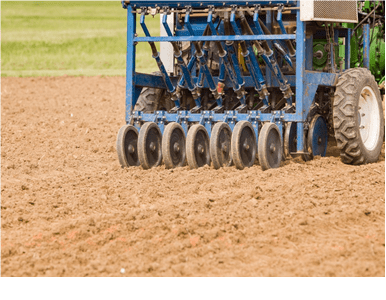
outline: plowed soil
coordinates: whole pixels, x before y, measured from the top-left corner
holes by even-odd
[[[385,168],[384,149],[378,163],[360,166],[343,165],[333,141],[327,156],[305,163],[298,160],[286,161],[281,168],[263,172],[259,165],[240,171],[233,167],[217,170],[207,167],[191,171],[186,167],[167,171],[163,166],[145,171],[140,167],[120,169],[115,148],[116,134],[124,122],[125,79],[120,77],[104,78],[58,77],[54,78],[2,78],[1,159],[1,275],[6,276],[385,276]]]

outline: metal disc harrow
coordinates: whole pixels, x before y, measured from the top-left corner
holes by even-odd
[[[214,168],[228,167],[233,165],[240,170],[254,165],[257,159],[263,170],[280,167],[280,163],[286,157],[293,156],[296,151],[296,127],[294,123],[287,123],[284,140],[285,148],[278,126],[273,123],[265,123],[260,131],[258,143],[251,123],[247,121],[240,121],[234,127],[233,132],[227,122],[214,123],[210,138],[205,127],[200,124],[195,124],[190,127],[186,136],[181,125],[175,122],[170,123],[165,127],[163,135],[155,122],[148,122],[141,126],[139,133],[136,127],[131,125],[124,125],[118,133],[117,148],[120,164],[124,167],[137,166],[141,165],[146,170],[160,165],[163,161],[166,168],[170,169],[187,165],[192,169],[212,164]],[[328,135],[326,121],[318,114],[313,120],[308,135],[307,142],[309,153],[302,156],[306,161],[309,156],[325,156],[326,152]]]

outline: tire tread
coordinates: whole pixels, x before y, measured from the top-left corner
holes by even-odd
[[[343,72],[338,81],[334,97],[333,106],[333,114],[335,137],[337,142],[337,146],[340,151],[340,155],[341,161],[347,164],[352,164],[356,165],[371,162],[373,162],[366,154],[360,146],[361,140],[360,134],[356,127],[355,115],[358,99],[355,98],[362,81],[366,78],[371,78],[375,81],[374,77],[368,69],[364,68],[353,68]],[[382,125],[385,123],[382,120]],[[383,125],[380,129],[383,130]]]

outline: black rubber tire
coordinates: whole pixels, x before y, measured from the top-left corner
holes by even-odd
[[[123,125],[120,129],[117,136],[116,148],[119,162],[122,168],[126,167],[135,166],[139,166],[140,163],[138,157],[138,130],[134,126],[130,125]]]
[[[282,160],[282,153],[283,145],[282,140],[279,129],[277,125],[273,123],[265,123],[262,128],[259,135],[258,146],[258,159],[263,171],[273,168],[279,168]]]
[[[354,68],[346,71],[339,78],[334,97],[333,106],[333,121],[337,146],[340,150],[340,158],[343,163],[356,165],[377,162],[382,148],[384,133],[384,120],[381,96],[376,81],[370,71],[364,68]],[[360,131],[359,101],[363,88],[367,86],[374,92],[378,106],[380,125],[378,138],[373,149],[367,149],[362,139]]]
[[[186,161],[186,142],[185,133],[181,125],[175,122],[171,122],[165,127],[164,132],[162,139],[162,152],[163,160],[167,169],[175,168],[184,166]],[[178,143],[178,145],[175,144]]]
[[[148,87],[144,87],[141,92],[138,99],[134,109],[136,111],[141,111],[147,113],[151,113],[157,110],[163,109],[168,110],[174,106],[171,101],[165,97],[165,91],[161,89],[152,88]]]
[[[135,111],[141,111],[146,113],[150,113],[159,110],[163,109],[169,111],[173,107],[173,103],[167,95],[166,90],[147,87],[143,87],[141,92],[137,100],[137,102],[134,108]],[[161,72],[157,71],[152,73],[154,75],[161,76]]]
[[[188,164],[191,169],[195,169],[201,167],[205,165],[210,165],[210,151],[209,146],[210,142],[208,133],[204,126],[199,124],[194,124],[189,130],[187,135],[186,146],[186,156]]]
[[[309,127],[307,137],[307,151],[309,154],[309,158],[312,159],[316,156],[326,157],[328,142],[328,130],[327,123],[321,115],[317,114],[313,117]],[[318,137],[318,144],[313,145],[313,141]],[[319,125],[319,129],[315,127]]]
[[[210,139],[210,154],[213,165],[216,170],[222,167],[227,167],[231,166],[232,162],[231,149],[231,143],[232,133],[231,129],[227,123],[223,122],[218,122],[213,127]]]
[[[284,138],[283,145],[284,153],[284,157],[286,158],[290,158],[293,156],[290,154],[297,151],[296,143],[295,143],[297,135],[296,132],[296,126],[297,126],[295,122],[287,122],[285,125]]]
[[[240,121],[235,126],[232,134],[231,147],[231,156],[236,168],[241,170],[247,167],[251,167],[255,163],[256,157],[257,146],[255,133],[251,123],[247,121]]]
[[[147,122],[141,127],[138,138],[138,156],[141,166],[146,170],[160,165],[162,161],[162,137],[161,132],[158,126],[153,122]]]
[[[150,112],[154,112],[157,107],[157,103],[158,93],[161,91],[158,89],[146,87],[144,88],[143,88],[140,94],[134,109],[136,111]]]

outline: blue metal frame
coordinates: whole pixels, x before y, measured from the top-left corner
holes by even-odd
[[[131,8],[136,8],[144,6],[153,7],[163,7],[167,6],[171,8],[180,8],[186,6],[188,1],[189,6],[200,8],[205,7],[211,6],[218,7],[223,7],[225,2],[227,6],[237,5],[242,6],[256,4],[271,6],[277,5],[277,3],[280,3],[292,6],[296,6],[298,1],[266,1],[268,0],[262,1],[245,1],[235,0],[231,1],[217,0],[210,0],[190,1],[172,0],[164,1],[140,0],[131,0],[129,5],[123,2],[123,7],[127,9],[131,6]]]
[[[145,6],[179,8],[188,6],[192,7],[223,6],[224,1],[203,0],[190,2],[169,0],[161,3],[153,1],[130,1],[129,5],[123,5],[127,10],[126,101],[126,122],[133,124],[139,129],[142,123],[150,121],[157,123],[163,133],[165,123],[172,122],[180,122],[186,134],[190,123],[197,122],[205,126],[210,137],[213,122],[223,121],[228,123],[232,130],[237,122],[245,120],[250,121],[255,129],[256,139],[258,135],[258,123],[263,122],[275,122],[283,133],[283,122],[297,122],[297,133],[304,132],[306,118],[313,103],[316,91],[319,86],[334,87],[337,82],[339,75],[338,71],[333,73],[316,72],[312,70],[313,48],[312,36],[306,37],[306,23],[300,20],[300,12],[297,8],[290,11],[296,15],[296,34],[287,34],[283,25],[281,11],[277,18],[282,34],[265,35],[255,18],[251,25],[254,35],[243,35],[238,31],[234,13],[231,19],[231,24],[236,34],[228,36],[217,34],[209,15],[207,22],[211,27],[212,35],[203,36],[196,31],[194,21],[188,17],[187,24],[183,34],[177,32],[174,36],[171,31],[166,28],[170,36],[162,37],[151,37],[141,17],[141,25],[146,33],[146,37],[136,37],[136,21],[137,9]],[[140,42],[220,41],[225,45],[225,41],[245,41],[249,51],[253,51],[249,41],[256,40],[277,43],[286,40],[296,40],[296,60],[293,65],[296,71],[295,75],[287,75],[283,77],[279,68],[271,68],[271,58],[264,59],[267,65],[265,79],[262,75],[255,56],[249,56],[248,67],[252,76],[241,76],[238,66],[229,71],[225,59],[237,62],[236,56],[230,52],[224,57],[220,59],[220,76],[213,76],[200,69],[198,77],[191,70],[204,60],[193,56],[182,76],[169,76],[164,72],[163,76],[135,73],[135,45]],[[213,89],[213,84],[223,81],[228,88],[242,85],[245,88],[261,88],[262,83],[269,87],[282,87],[284,82],[295,88],[295,112],[274,111],[267,113],[255,110],[242,113],[235,111],[227,111],[220,113],[212,111],[203,111],[199,113],[193,113],[189,111],[178,111],[171,113],[164,111],[157,111],[153,113],[144,113],[133,110],[141,90],[145,86],[166,89],[173,92],[177,85],[186,88],[186,79],[191,80],[188,86],[189,90],[199,85],[201,76],[205,76],[206,80],[202,80],[202,87]],[[248,4],[249,6],[260,4],[266,6],[276,6],[280,4],[295,7],[300,5],[297,1],[272,1],[268,3],[264,1],[226,1],[227,6]],[[336,39],[341,36],[346,38],[345,70],[350,67],[350,41],[351,29],[340,29],[335,32]],[[364,64],[367,68],[369,64],[369,32],[367,23],[364,27]],[[305,153],[303,134],[297,134],[297,153]],[[271,11],[267,11],[266,18],[266,26],[270,29],[273,15]],[[231,47],[223,47],[227,52],[231,51]],[[160,58],[154,57],[159,65]],[[285,60],[292,60],[288,55]]]
[[[368,69],[370,68],[370,24],[364,24],[363,27],[363,36],[364,34],[363,41],[363,66]]]
[[[132,42],[147,42],[151,41],[156,42],[169,42],[176,41],[174,42],[189,41],[226,41],[224,40],[233,41],[241,41],[246,40],[244,41],[261,40],[285,40],[287,39],[292,40],[296,38],[296,34],[288,34],[284,35],[253,35],[231,36],[227,36],[223,35],[219,36],[176,36],[170,37],[172,36],[154,37],[135,37]]]

